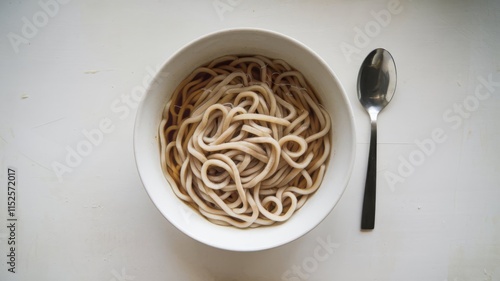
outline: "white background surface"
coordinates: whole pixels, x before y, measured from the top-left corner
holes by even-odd
[[[43,0],[40,3],[58,3],[45,9],[38,1],[2,1],[0,5],[0,187],[0,271],[0,280],[209,280],[232,281],[271,280],[500,280],[500,50],[500,3],[496,1],[286,1],[213,0],[183,1],[69,1],[65,4]],[[146,194],[135,167],[132,139],[136,102],[130,99],[132,92],[179,48],[198,37],[214,31],[231,27],[260,27],[283,33],[308,45],[328,63],[343,84],[351,101],[357,127],[357,157],[351,180],[341,201],[324,222],[306,236],[279,248],[253,253],[226,252],[198,243],[178,231],[160,215]],[[365,55],[377,47],[384,47],[394,55],[398,69],[398,85],[395,97],[379,118],[377,229],[371,232],[360,232],[359,227],[369,140],[369,118],[357,101],[356,82],[358,69]],[[7,166],[17,169],[16,274],[7,272]],[[56,163],[67,164],[68,149],[75,149],[86,139],[83,132],[97,130],[104,119],[112,127],[72,169],[58,177],[52,166]],[[323,245],[329,241],[334,246],[325,249]]]

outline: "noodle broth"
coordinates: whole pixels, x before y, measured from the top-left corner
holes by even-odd
[[[325,173],[332,146],[331,131],[331,119],[315,92],[301,73],[282,60],[256,55],[230,55],[217,58],[197,68],[180,83],[165,106],[159,128],[160,157],[163,173],[176,196],[212,223],[240,228],[252,228],[271,225],[289,220],[319,188]]]

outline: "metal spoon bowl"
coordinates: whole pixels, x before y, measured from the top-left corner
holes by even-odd
[[[391,100],[395,92],[397,76],[395,63],[391,54],[385,49],[379,48],[372,51],[365,59],[362,64],[359,72],[357,84],[359,100],[370,116],[371,124],[371,132],[369,154],[368,164],[363,204],[361,224],[361,229],[374,229],[375,221],[376,193],[376,175],[377,141],[377,119],[378,115],[387,105]]]

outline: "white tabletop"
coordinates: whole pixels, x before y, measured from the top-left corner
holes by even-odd
[[[0,170],[0,280],[191,280],[195,281],[306,280],[500,280],[500,1],[350,1],[290,0],[271,1],[223,0],[169,1],[164,0],[126,1],[41,0],[37,1],[2,1],[0,5]],[[308,45],[328,63],[345,87],[354,113],[357,137],[357,154],[351,180],[339,204],[319,226],[298,240],[274,249],[249,253],[228,252],[201,244],[184,235],[163,218],[148,197],[139,178],[134,161],[132,135],[137,103],[130,94],[154,73],[179,48],[202,35],[230,27],[259,27],[283,33]],[[368,154],[369,118],[357,100],[356,81],[359,67],[364,57],[376,47],[388,48],[397,62],[398,86],[392,102],[378,118],[378,184],[376,226],[372,232],[360,232],[360,216]],[[15,200],[6,195],[15,192]],[[8,182],[16,181],[15,190]]]

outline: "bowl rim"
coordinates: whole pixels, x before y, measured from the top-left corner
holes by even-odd
[[[348,185],[351,178],[355,160],[356,148],[356,131],[353,112],[350,101],[342,84],[335,73],[324,60],[316,52],[306,45],[296,39],[282,33],[263,28],[243,27],[221,29],[211,32],[198,37],[188,42],[178,49],[167,58],[159,69],[147,88],[143,97],[138,106],[134,122],[133,135],[133,142],[134,158],[137,170],[143,186],[152,202],[165,219],[175,226],[178,230],[193,239],[202,243],[216,248],[233,251],[246,252],[266,250],[278,247],[289,243],[305,235],[321,224],[332,211],[341,199]],[[238,247],[229,247],[223,244],[201,238],[190,232],[181,225],[170,219],[168,214],[164,213],[155,200],[152,189],[145,182],[145,175],[138,160],[139,150],[138,144],[139,134],[139,122],[143,113],[146,109],[144,100],[153,89],[156,81],[161,78],[162,71],[167,67],[172,60],[184,52],[191,46],[199,42],[228,33],[233,33],[235,32],[256,32],[268,36],[278,37],[282,40],[289,41],[299,47],[313,57],[329,74],[334,80],[338,88],[338,93],[345,102],[348,125],[351,129],[350,138],[351,151],[349,157],[349,162],[346,168],[346,171],[340,184],[342,188],[340,190],[338,198],[330,207],[327,213],[312,227],[297,232],[294,236],[269,243],[269,240],[257,245],[252,244],[252,248],[243,243]]]

